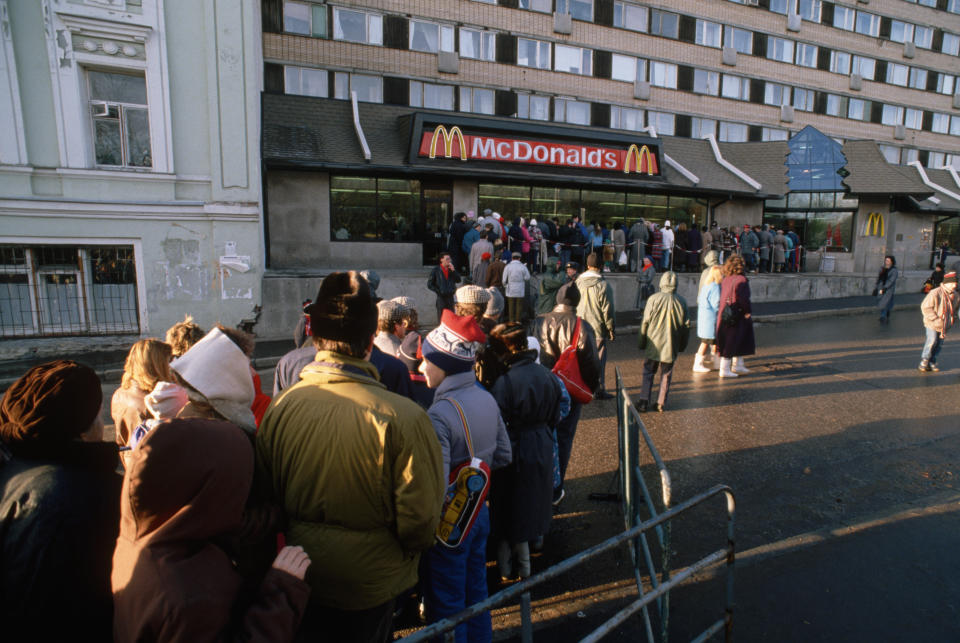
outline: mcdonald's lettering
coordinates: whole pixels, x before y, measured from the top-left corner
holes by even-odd
[[[878,212],[871,212],[868,216],[864,230],[864,236],[876,236],[885,237],[884,219],[882,214]]]
[[[464,134],[458,125],[449,128],[440,124],[432,131],[423,131],[417,153],[419,157],[470,160],[521,163],[622,172],[656,176],[660,175],[656,149],[646,145],[631,144],[626,150],[590,145],[583,145]]]

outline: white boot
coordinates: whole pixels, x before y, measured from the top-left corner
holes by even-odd
[[[700,354],[696,354],[694,363],[692,368],[693,372],[702,373],[710,372],[711,369],[707,367],[704,363],[704,356]]]
[[[719,357],[716,353],[712,353],[705,357],[704,365],[712,370],[717,370],[720,368]]]
[[[719,372],[718,374],[720,378],[733,378],[738,377],[737,373],[733,372],[731,369],[731,358],[720,358],[720,365]]]
[[[735,373],[742,374],[747,374],[751,371],[744,366],[742,357],[734,357],[732,364],[732,369]]]

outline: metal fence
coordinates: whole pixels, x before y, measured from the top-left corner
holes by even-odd
[[[139,315],[134,252],[132,246],[30,246],[0,245],[0,337],[15,337],[139,333]]]
[[[719,563],[725,563],[727,572],[726,599],[723,615],[697,636],[694,641],[704,641],[723,630],[726,641],[732,640],[735,499],[731,488],[719,484],[672,507],[670,476],[638,413],[624,389],[620,367],[616,370],[619,467],[617,477],[624,515],[625,531],[487,598],[450,617],[426,627],[401,640],[407,643],[415,643],[443,636],[450,642],[456,626],[490,609],[519,600],[521,609],[521,642],[529,643],[534,639],[530,589],[625,544],[629,546],[639,597],[585,637],[582,641],[599,641],[637,613],[641,614],[647,642],[667,641],[669,633],[669,592],[698,572]],[[718,495],[725,495],[727,514],[727,546],[700,559],[671,576],[670,561],[670,523],[673,518]],[[641,435],[659,473],[661,504],[655,503],[644,478],[640,462],[640,439]],[[660,552],[660,570],[655,564],[648,536],[652,532]],[[652,603],[656,607],[657,637],[649,609]],[[644,581],[644,566],[649,580],[649,588]],[[644,509],[650,517],[644,518]]]

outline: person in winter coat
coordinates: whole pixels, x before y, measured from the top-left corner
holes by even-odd
[[[922,352],[922,357],[919,367],[919,371],[939,371],[937,364],[937,357],[940,351],[947,332],[956,320],[958,311],[957,272],[949,272],[944,275],[941,284],[928,293],[921,304],[921,310],[926,337]]]
[[[577,316],[576,311],[582,297],[575,283],[564,291],[563,297],[550,312],[537,318],[534,323],[533,336],[540,342],[540,360],[542,365],[552,370],[563,351],[571,345],[577,322],[580,321],[580,331],[576,346],[577,362],[585,385],[592,391],[598,390],[600,382],[600,363],[596,348],[596,341],[592,327]],[[569,411],[557,427],[557,434],[560,474],[560,485],[554,489],[554,501],[558,502],[563,495],[563,481],[572,450],[573,443],[583,404],[571,398]]]
[[[530,249],[529,263],[531,271],[535,274],[541,272],[541,265],[546,257],[543,230],[535,219],[531,219],[525,229],[529,233],[530,239]]]
[[[131,347],[126,359],[120,388],[115,391],[111,401],[111,415],[115,428],[115,440],[118,446],[127,446],[133,432],[140,423],[149,418],[144,399],[160,381],[173,382],[174,378],[169,366],[172,355],[171,346],[156,339],[143,339],[138,341]]]
[[[309,609],[302,624],[302,635],[312,640],[387,641],[391,635],[394,599],[416,583],[419,554],[432,546],[444,492],[440,446],[426,412],[413,401],[390,392],[378,380],[376,368],[366,359],[376,327],[376,306],[368,285],[356,272],[335,272],[324,278],[310,311],[318,358],[302,370],[299,383],[284,391],[268,409],[256,437],[257,493],[278,503],[285,511],[288,523],[285,533],[288,544],[303,546],[313,562],[305,578],[312,589]]]
[[[228,638],[249,641],[292,641],[308,600],[309,588],[303,580],[309,559],[300,547],[285,547],[276,558],[252,603],[237,611],[243,581],[233,565],[232,553],[223,549],[223,538],[240,527],[253,473],[253,451],[250,441],[236,425],[217,420],[176,419],[163,423],[149,433],[133,454],[122,492],[120,532],[113,558],[112,582],[115,606],[113,640],[119,643],[142,641],[220,641]]]
[[[503,276],[506,265],[512,260],[512,253],[508,250],[503,250],[499,259],[491,262],[487,272],[486,285],[487,288],[494,287],[498,289],[503,295],[504,291]]]
[[[535,361],[537,352],[528,349],[526,328],[521,324],[511,323],[495,326],[490,336],[490,346],[504,366],[505,372],[493,384],[491,392],[498,405],[510,438],[513,457],[512,464],[494,473],[491,490],[492,534],[498,544],[497,555],[498,568],[502,578],[527,577],[531,574],[529,541],[538,539],[548,531],[552,517],[553,483],[553,427],[557,426],[561,417],[561,385],[559,379]]]
[[[483,226],[480,221],[473,221],[472,223],[468,223],[468,230],[464,236],[461,246],[461,250],[466,257],[469,257],[472,250],[473,244],[481,238]]]
[[[453,310],[453,295],[461,278],[452,261],[450,253],[445,252],[440,255],[440,264],[432,269],[427,284],[427,288],[436,294],[436,304],[437,320],[441,319],[443,309]]]
[[[507,315],[508,321],[521,321],[523,315],[526,284],[530,279],[530,273],[521,261],[521,254],[513,251],[511,262],[504,267],[503,279],[507,308]]]
[[[621,254],[626,252],[626,233],[621,223],[615,223],[613,231],[611,235],[614,246],[614,270],[620,272],[627,270],[629,266],[629,258],[626,264],[621,263]]]
[[[780,273],[784,272],[784,267],[786,260],[786,255],[788,247],[788,241],[782,230],[777,230],[773,239],[772,252],[773,271]]]
[[[746,265],[740,256],[734,254],[729,257],[723,267],[724,278],[721,284],[720,302],[717,315],[716,338],[718,352],[721,356],[719,374],[721,378],[736,377],[740,374],[746,374],[750,372],[743,364],[743,356],[755,354],[755,343],[751,311],[750,288],[744,273]],[[723,323],[723,314],[726,307],[731,307],[734,311],[732,324]]]
[[[605,281],[600,271],[600,259],[595,253],[587,257],[587,270],[575,280],[582,297],[576,313],[590,324],[596,336],[598,353],[601,364],[600,382],[596,398],[601,400],[612,399],[613,395],[605,390],[605,370],[607,354],[607,341],[615,341],[615,311],[613,290],[609,283]]]
[[[768,224],[764,224],[761,229],[758,235],[759,241],[759,246],[760,272],[765,272],[769,273],[771,269],[772,250],[774,237],[770,231]]]
[[[655,223],[651,223],[651,232],[648,237],[649,251],[649,255],[652,259],[655,267],[662,266],[664,253],[663,238],[663,232]]]
[[[687,234],[687,249],[688,249],[686,270],[690,272],[696,272],[699,268],[701,255],[704,249],[702,236],[696,225],[692,224]]]
[[[746,269],[753,272],[757,272],[758,260],[758,253],[760,242],[757,232],[746,224],[740,239],[741,253],[746,265]]]
[[[469,232],[470,228],[466,221],[467,219],[466,213],[462,212],[456,212],[449,228],[448,248],[454,267],[458,270],[462,268],[466,265],[466,256],[462,248],[465,236]]]
[[[410,398],[426,410],[432,405],[434,397],[434,391],[428,387],[425,376],[419,370],[422,360],[422,354],[421,350],[422,338],[418,332],[410,332],[404,340],[397,358],[407,367],[410,381]]]
[[[696,354],[693,367],[693,372],[708,372],[713,369],[718,368],[716,350],[716,326],[722,278],[722,271],[715,262],[708,270],[706,280],[699,292],[697,303],[697,334],[700,340],[700,345]],[[713,351],[708,356],[711,346]]]
[[[3,639],[7,641],[67,641],[83,639],[101,641],[111,641],[112,602],[110,588],[110,562],[119,523],[121,477],[115,472],[118,464],[117,444],[103,441],[102,389],[95,371],[73,361],[60,360],[33,367],[7,389],[0,403],[0,594]]]
[[[489,266],[489,262],[494,253],[494,247],[492,243],[485,238],[480,238],[472,245],[469,256],[470,273],[474,281],[475,285],[484,286],[486,275],[486,266],[484,266],[482,274],[478,274],[478,269],[484,261],[487,261],[487,266]],[[484,254],[490,255],[486,260],[482,259]],[[493,230],[491,225],[490,230]]]
[[[537,301],[536,309],[537,315],[542,315],[550,312],[556,304],[557,293],[567,280],[558,258],[554,258],[547,269],[542,275],[539,280],[539,295]]]
[[[642,412],[650,408],[659,412],[665,411],[674,367],[678,354],[684,350],[688,342],[690,325],[686,301],[683,297],[676,294],[677,274],[669,270],[661,276],[660,291],[652,296],[647,303],[647,307],[638,337],[638,346],[644,353],[642,386],[637,408]],[[660,377],[658,401],[650,406],[653,378],[659,367]]]
[[[886,323],[889,321],[889,316],[894,304],[894,296],[898,275],[898,271],[896,267],[896,261],[893,256],[887,255],[884,260],[884,264],[878,275],[873,295],[878,297],[877,307],[880,312],[880,323]]]
[[[423,342],[420,370],[435,395],[428,413],[440,443],[443,463],[444,480],[448,481],[452,470],[475,457],[485,462],[492,471],[511,464],[512,458],[510,439],[495,401],[487,391],[477,385],[473,370],[477,349],[485,343],[486,337],[473,317],[463,317],[447,312],[440,325],[428,334]],[[487,598],[486,561],[486,546],[490,528],[489,510],[484,502],[470,531],[460,545],[452,549],[436,543],[424,555],[421,584],[428,621],[435,622]],[[493,636],[489,610],[456,627],[456,641],[489,642]]]
[[[638,272],[642,269],[643,259],[646,253],[646,246],[649,236],[649,231],[644,219],[640,218],[633,225],[630,229],[629,240],[631,247],[630,253],[631,257],[631,269]]]
[[[719,253],[715,250],[709,250],[704,255],[704,259],[705,269],[702,271],[698,285],[698,295],[702,291],[707,279],[710,274],[710,269],[714,266],[719,265]]]
[[[685,223],[679,223],[675,232],[673,264],[672,270],[679,272],[683,272],[686,268],[688,251],[688,231]]]
[[[655,285],[657,272],[653,262],[649,256],[643,257],[643,265],[637,277],[637,293],[635,307],[642,312],[645,308],[646,302],[656,289]]]
[[[660,243],[662,247],[662,261],[661,266],[663,270],[667,270],[671,269],[671,261],[675,246],[675,233],[671,226],[670,220],[665,220],[663,228],[660,232]]]

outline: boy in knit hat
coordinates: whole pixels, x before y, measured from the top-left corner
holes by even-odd
[[[404,321],[407,316],[407,308],[394,300],[383,300],[377,303],[378,313],[378,320],[377,333],[374,340],[374,344],[387,355],[396,356],[399,350],[404,334]]]
[[[919,370],[924,372],[939,371],[936,361],[946,333],[956,319],[958,309],[957,274],[954,270],[944,275],[942,284],[928,293],[921,304],[921,309],[926,336]]]
[[[512,458],[510,441],[496,403],[490,394],[476,385],[473,369],[476,352],[487,339],[473,317],[461,317],[444,310],[441,323],[424,339],[422,347],[423,359],[420,368],[429,387],[435,390],[435,399],[428,412],[441,446],[444,480],[449,480],[451,470],[474,457],[481,459],[492,469],[508,465]],[[485,559],[486,543],[490,528],[488,508],[483,505],[470,531],[460,545],[453,549],[437,543],[425,554],[422,585],[428,618],[432,623],[487,598]],[[486,611],[456,628],[456,639],[462,641],[490,641],[492,636],[490,613]]]

